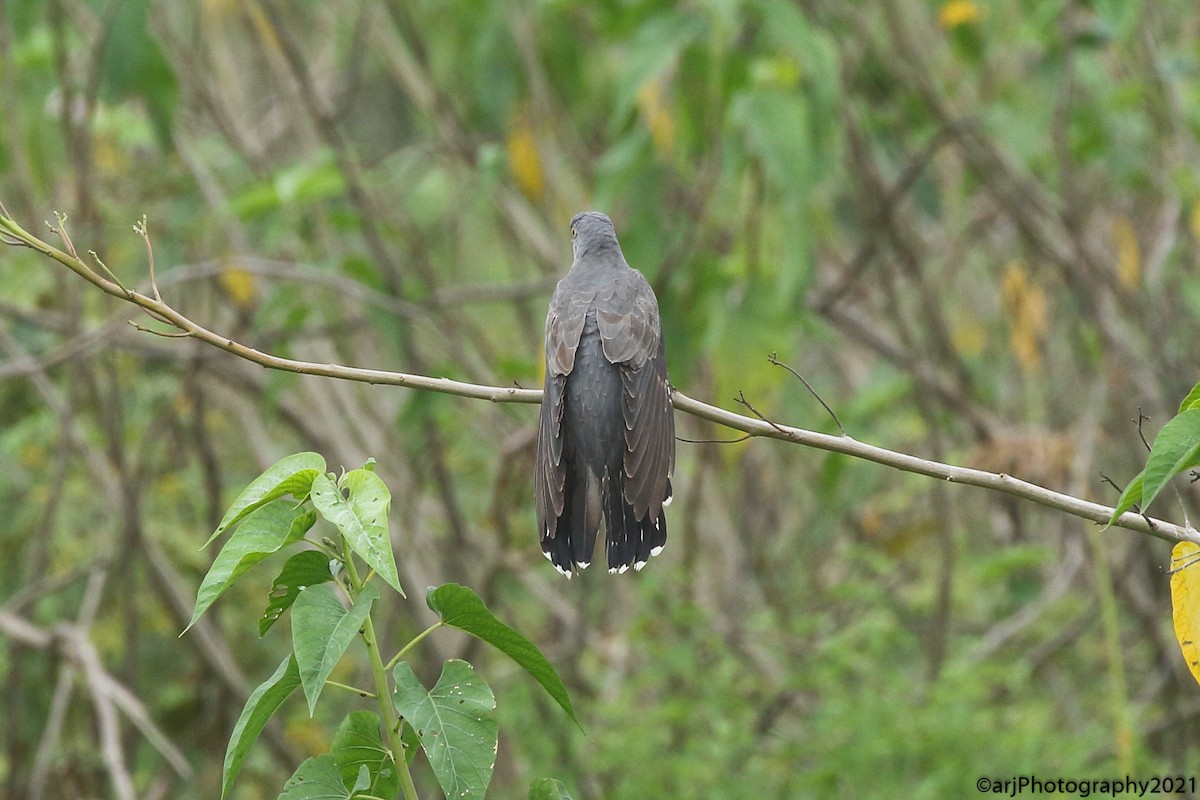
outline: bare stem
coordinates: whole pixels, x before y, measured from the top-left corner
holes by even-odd
[[[289,359],[256,350],[207,329],[175,310],[159,298],[128,290],[94,271],[78,258],[31,235],[9,217],[0,217],[0,229],[5,235],[59,263],[108,294],[130,302],[192,337],[265,368],[367,383],[398,386],[496,402],[538,404],[542,398],[541,390],[488,386],[435,377]],[[860,442],[847,435],[832,435],[775,423],[760,415],[743,396],[738,400],[759,418],[748,417],[695,400],[673,389],[672,402],[674,409],[756,437],[772,438],[807,447],[839,453],[903,471],[1005,493],[1097,523],[1106,524],[1114,508],[1071,496],[1004,474],[951,465]],[[1200,544],[1200,531],[1130,511],[1115,520],[1114,526],[1172,541],[1192,541]]]

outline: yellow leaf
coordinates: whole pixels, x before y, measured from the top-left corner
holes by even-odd
[[[110,175],[120,175],[128,171],[128,159],[124,150],[119,147],[112,136],[104,135],[97,135],[93,140],[93,160],[98,170]]]
[[[544,183],[542,165],[532,126],[527,111],[521,110],[514,117],[507,138],[507,146],[509,166],[523,194],[532,201],[540,202],[544,194]]]
[[[315,719],[291,719],[283,730],[286,739],[307,755],[315,756],[327,751],[328,747],[327,736]]]
[[[222,271],[219,278],[219,283],[237,308],[244,311],[252,308],[257,303],[257,288],[255,280],[251,273],[238,267],[231,267]]]
[[[951,331],[951,343],[957,353],[966,357],[976,357],[981,355],[987,343],[987,329],[979,322],[972,320],[960,321]]]
[[[1190,215],[1189,224],[1193,237],[1200,240],[1200,200],[1194,204]]]
[[[24,467],[31,470],[40,468],[44,466],[46,462],[46,451],[44,447],[35,443],[27,443],[19,450],[19,463]]]
[[[803,76],[802,66],[795,59],[785,55],[777,55],[769,58],[759,58],[752,63],[750,71],[753,79],[756,83],[785,90],[796,88],[800,83]]]
[[[639,90],[637,96],[637,105],[651,136],[654,149],[659,156],[668,156],[674,151],[675,135],[675,125],[673,116],[667,103],[666,78],[661,76],[647,81]]]
[[[982,11],[976,3],[971,0],[951,0],[940,7],[938,16],[939,24],[943,29],[950,30],[965,24],[976,22],[982,18]]]
[[[1002,280],[1001,292],[1002,306],[1009,327],[1011,348],[1018,363],[1023,372],[1030,373],[1040,369],[1041,346],[1048,330],[1045,305],[1045,294],[1042,288],[1033,282],[1025,266],[1019,260],[1007,264]]]
[[[1116,251],[1118,270],[1118,279],[1121,286],[1128,290],[1136,289],[1140,283],[1141,258],[1139,244],[1131,222],[1126,216],[1120,216],[1113,223],[1113,234]]]
[[[1200,545],[1187,541],[1181,541],[1173,547],[1172,554],[1170,586],[1171,590],[1173,626],[1184,657],[1194,678],[1200,683],[1200,649],[1197,644],[1200,640],[1200,570],[1194,566],[1200,556]]]

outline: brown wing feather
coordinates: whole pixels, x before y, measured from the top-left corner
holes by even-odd
[[[535,465],[535,503],[540,535],[543,540],[556,538],[558,518],[562,516],[565,502],[566,465],[563,454],[564,438],[562,428],[566,377],[574,367],[575,355],[583,329],[591,294],[563,290],[561,281],[550,303],[545,326],[545,360],[546,370],[542,408],[540,412]]]
[[[648,513],[655,519],[661,511],[675,457],[674,425],[658,307],[652,290],[641,274],[629,269],[611,288],[611,293],[595,297],[598,324],[606,358],[622,366],[623,402],[626,448],[624,461],[625,499],[633,508],[638,521],[644,519]]]
[[[566,467],[562,452],[563,442],[562,432],[563,396],[565,377],[548,375],[545,383],[543,403],[539,419],[536,455],[535,484],[535,502],[540,534],[542,538],[554,538],[557,532],[557,520],[563,513]]]
[[[626,478],[625,491],[626,501],[632,505],[639,521],[649,515],[653,518],[657,517],[667,496],[667,484],[674,467],[675,451],[674,424],[664,353],[660,351],[640,369],[629,367],[622,370],[625,403],[626,439],[625,474]]]

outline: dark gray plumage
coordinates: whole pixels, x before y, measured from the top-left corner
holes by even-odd
[[[583,212],[571,220],[574,262],[553,293],[546,322],[546,365],[545,392],[540,414],[535,469],[535,501],[542,551],[565,576],[589,566],[600,526],[605,523],[609,571],[623,572],[630,566],[640,570],[651,556],[658,555],[666,541],[665,505],[669,504],[675,456],[674,424],[658,304],[644,276],[625,262],[610,218],[597,212]]]

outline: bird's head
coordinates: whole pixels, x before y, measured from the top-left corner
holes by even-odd
[[[602,213],[593,211],[587,211],[575,215],[571,221],[571,233],[574,258],[576,262],[585,255],[599,252],[610,248],[620,254],[620,248],[612,221],[609,217]]]

